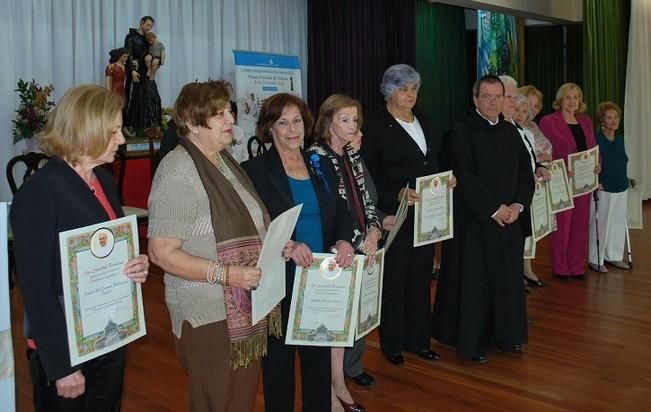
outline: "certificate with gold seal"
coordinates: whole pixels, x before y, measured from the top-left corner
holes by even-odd
[[[59,237],[65,310],[68,340],[72,366],[95,358],[125,345],[146,334],[143,303],[140,284],[133,281],[123,274],[124,264],[137,256],[139,249],[137,224],[135,215],[125,217],[60,233]]]
[[[364,259],[364,264],[359,301],[359,307],[356,337],[357,340],[365,336],[380,325],[381,317],[382,286],[383,282],[384,256],[384,249],[381,249],[376,252],[373,265],[368,265],[368,259]]]
[[[574,208],[573,198],[564,161],[562,159],[558,159],[551,162],[548,167],[551,177],[547,185],[548,193],[549,191],[550,207],[551,213],[557,213]]]
[[[547,183],[543,181],[537,181],[535,185],[535,189],[530,208],[530,213],[534,239],[536,242],[540,240],[548,234],[552,232],[553,228],[551,208],[548,195]]]
[[[597,146],[590,149],[568,155],[568,168],[574,172],[574,174],[571,179],[571,187],[573,198],[581,195],[592,192],[598,188],[598,175],[594,172],[599,162],[599,147]]]
[[[356,331],[359,306],[359,298],[362,275],[364,256],[360,255],[355,256],[352,266],[343,269],[337,265],[334,254],[327,254],[313,253],[313,261],[309,267],[297,267],[295,272],[293,292],[288,321],[285,343],[294,345],[344,347],[353,345]]]
[[[415,189],[420,196],[420,200],[415,203],[414,218],[414,247],[421,246],[445,240],[453,237],[453,202],[452,189],[448,188],[448,184],[452,178],[452,171],[448,171],[436,174],[416,178]]]

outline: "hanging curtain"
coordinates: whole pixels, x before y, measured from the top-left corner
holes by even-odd
[[[416,5],[416,68],[420,75],[422,82],[418,99],[418,107],[428,115],[432,121],[435,133],[439,136],[452,127],[463,115],[469,108],[472,81],[465,69],[468,65],[466,50],[466,37],[464,9],[459,7],[446,5],[438,3],[432,4],[424,0],[417,0]]]
[[[610,100],[622,107],[624,103],[624,98],[628,34],[628,2],[619,0],[584,0],[583,48],[584,100],[588,106],[588,113],[592,116],[599,102]]]
[[[525,53],[526,57],[525,64],[525,84],[533,85],[541,91],[544,95],[543,100],[542,114],[550,113],[557,88],[563,83],[563,26],[531,26],[525,28]]]
[[[651,69],[651,15],[651,3],[647,0],[631,0],[627,74],[626,75],[624,118],[626,151],[629,157],[628,175],[637,179],[638,184],[642,186],[644,190],[642,194],[644,199],[651,198],[651,146],[649,139],[651,128]]]
[[[3,8],[0,14],[0,36],[3,40],[3,69],[0,73],[0,165],[1,171],[13,155],[25,149],[25,143],[13,146],[11,140],[12,121],[19,97],[14,91],[18,79],[35,80],[43,85],[51,83],[55,86],[54,101],[58,100],[66,90],[75,85],[85,83],[104,84],[104,71],[108,61],[110,49],[124,46],[124,39],[130,27],[137,27],[141,16],[152,15],[156,21],[153,30],[166,47],[167,57],[156,78],[163,106],[172,106],[181,86],[190,81],[224,78],[234,83],[233,49],[256,50],[282,54],[298,55],[304,69],[307,61],[307,6],[305,0],[193,0],[183,1],[161,0],[2,0]],[[5,179],[0,179],[0,200],[9,200],[11,195]],[[303,91],[307,85],[307,74],[303,71]]]
[[[414,30],[414,1],[402,2],[392,0],[329,0],[327,1],[308,1],[308,51],[309,55],[308,92],[310,107],[316,111],[321,103],[332,93],[343,93],[360,100],[366,113],[371,113],[385,103],[379,89],[382,75],[386,68],[394,64],[403,63],[414,65],[415,61]]]

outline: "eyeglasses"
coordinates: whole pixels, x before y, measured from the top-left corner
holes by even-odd
[[[503,101],[505,96],[501,95],[495,95],[485,94],[481,94],[483,95],[479,95],[478,97],[485,102],[498,101]]]

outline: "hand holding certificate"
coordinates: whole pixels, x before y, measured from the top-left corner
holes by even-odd
[[[414,247],[416,247],[449,239],[453,237],[453,204],[452,189],[447,186],[452,178],[452,171],[448,171],[442,173],[416,178],[416,191],[420,196],[420,200],[415,203],[414,222]]]
[[[148,272],[145,259],[134,260],[139,250],[136,219],[134,215],[81,228],[63,232],[59,234],[67,331],[71,362],[73,366],[114,350],[146,334],[144,314],[140,284],[131,280],[143,281]],[[125,268],[131,274],[132,280],[124,274]]]
[[[334,255],[314,253],[311,266],[305,267],[296,267],[294,285],[287,329],[286,344],[315,346],[330,346],[335,347],[352,346],[358,319],[360,285],[362,280],[363,256],[357,255],[350,267],[342,268],[337,264]]]
[[[267,231],[257,265],[262,271],[259,287],[251,292],[252,308],[252,324],[255,324],[269,313],[285,296],[285,260],[282,253],[285,246],[290,239],[302,208],[302,204],[289,209],[275,218],[271,223]]]
[[[558,213],[570,209],[574,207],[573,199],[570,188],[567,172],[564,161],[562,159],[558,159],[551,162],[548,168],[551,177],[547,185],[547,189],[549,193],[550,205],[551,213]]]
[[[576,197],[596,190],[598,186],[598,176],[595,171],[599,164],[599,147],[597,146],[585,151],[575,153],[568,155],[568,167],[575,173],[571,179],[572,183],[571,187],[572,191],[572,196]]]

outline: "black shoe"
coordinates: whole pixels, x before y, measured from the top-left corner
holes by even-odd
[[[401,353],[397,353],[395,354],[385,354],[386,359],[391,363],[395,365],[400,365],[404,363],[404,359]]]
[[[471,358],[471,360],[473,363],[480,364],[484,364],[488,362],[488,359],[486,355],[485,354],[481,354]]]
[[[527,284],[534,286],[540,287],[544,287],[548,285],[548,282],[545,282],[538,279],[539,280],[537,280],[530,278],[529,278],[525,275],[524,274],[524,279]]]
[[[535,324],[536,322],[535,320],[531,318],[527,318],[527,323],[530,324]]]
[[[370,375],[366,373],[361,374],[351,378],[358,386],[365,387],[371,387],[375,386],[375,382],[374,378]]]
[[[415,353],[421,358],[430,361],[436,361],[440,359],[440,355],[436,352],[430,349],[426,349]]]
[[[512,346],[510,351],[512,352],[516,352],[521,353],[523,349],[522,345],[518,344],[516,344]]]
[[[555,277],[559,280],[566,282],[569,282],[573,276],[568,275],[564,275],[554,274],[554,278]]]
[[[531,287],[530,287],[525,284],[524,287],[524,292],[527,293],[531,293],[532,291]]]
[[[586,280],[585,275],[586,274],[579,274],[577,275],[573,275],[571,276],[572,278],[577,280],[584,281]]]

